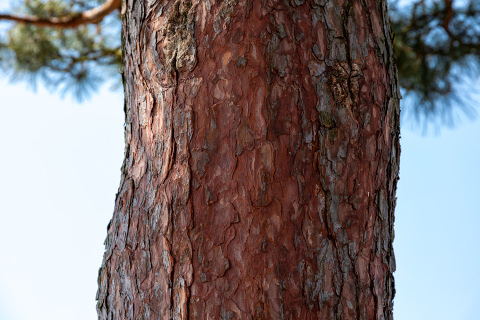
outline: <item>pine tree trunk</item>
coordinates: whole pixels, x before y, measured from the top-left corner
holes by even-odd
[[[210,0],[142,1],[126,0],[123,20],[126,153],[113,218],[109,224],[104,261],[99,272],[98,315],[102,319],[392,319],[395,262],[392,248],[396,183],[399,169],[399,97],[385,0]]]

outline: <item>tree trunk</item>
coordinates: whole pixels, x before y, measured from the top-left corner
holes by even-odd
[[[112,219],[109,225],[103,264],[99,272],[98,319],[392,319],[395,262],[392,248],[396,183],[399,169],[399,97],[385,0],[210,0],[142,1],[126,0],[123,21],[126,149],[121,182]]]

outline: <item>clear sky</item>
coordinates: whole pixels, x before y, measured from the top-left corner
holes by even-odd
[[[0,259],[0,320],[79,320],[96,319],[95,303],[98,269],[102,260],[107,224],[113,213],[115,195],[118,188],[124,147],[123,136],[123,102],[122,93],[105,90],[88,102],[80,105],[61,99],[57,94],[50,95],[40,88],[36,94],[26,89],[24,84],[10,86],[4,79],[0,84],[0,112],[2,121],[0,127],[0,243],[2,247]]]

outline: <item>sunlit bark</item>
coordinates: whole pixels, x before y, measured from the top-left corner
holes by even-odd
[[[139,1],[128,0],[123,20],[126,154],[114,214],[108,228],[104,260],[99,273],[98,308],[99,319],[392,319],[395,262],[392,248],[395,199],[399,160],[399,96],[385,1],[317,1],[215,0]]]

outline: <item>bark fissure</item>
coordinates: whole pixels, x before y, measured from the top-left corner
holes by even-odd
[[[99,277],[98,309],[100,319],[147,319],[155,317],[166,319],[392,319],[393,279],[394,262],[392,249],[394,196],[398,171],[398,92],[384,5],[372,0],[359,2],[335,0],[291,1],[266,0],[210,1],[187,0],[142,2],[127,0],[123,29],[125,42],[126,134],[126,159],[122,170],[124,176],[106,243],[106,252]],[[131,249],[124,250],[123,240]]]

